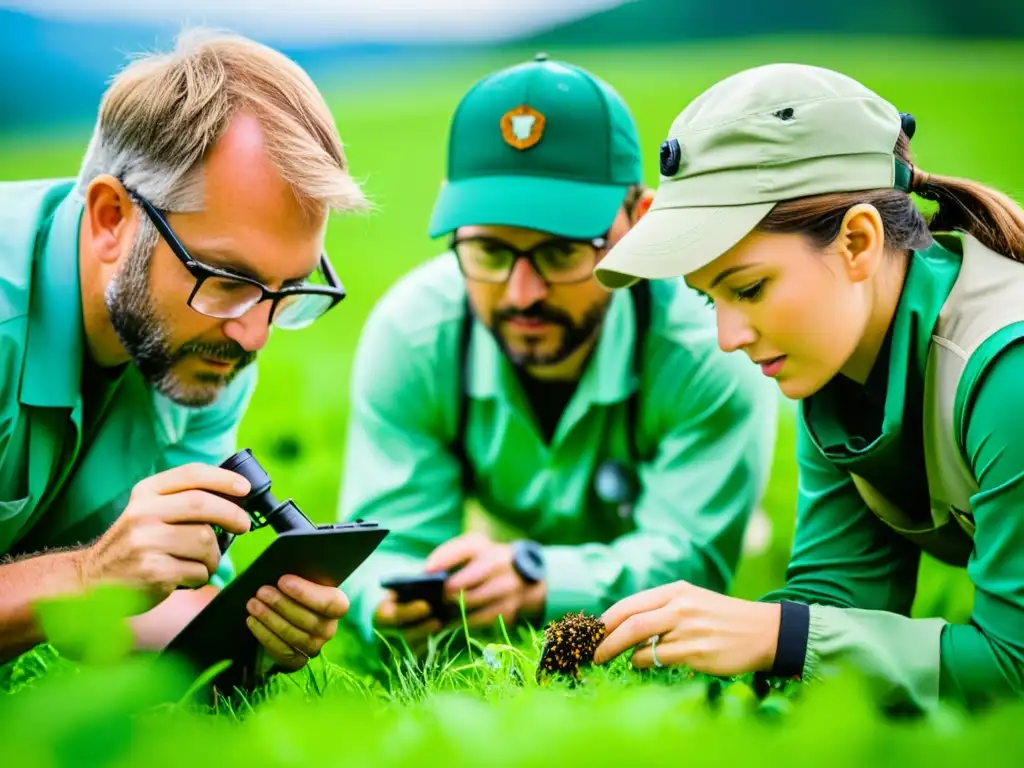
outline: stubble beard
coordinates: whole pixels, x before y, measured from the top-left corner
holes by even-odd
[[[145,382],[161,394],[179,405],[201,407],[213,403],[224,388],[248,365],[255,359],[256,353],[247,351],[234,341],[219,342],[189,341],[174,350],[168,324],[157,312],[150,288],[150,271],[151,257],[160,236],[153,226],[144,221],[120,272],[110,281],[105,292],[105,304],[115,333]],[[186,379],[175,367],[188,356],[200,356],[237,364],[227,373],[199,372]]]

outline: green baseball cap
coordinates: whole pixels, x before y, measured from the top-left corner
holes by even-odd
[[[576,239],[603,236],[610,227],[630,185],[642,182],[640,142],[634,119],[620,96],[604,81],[581,68],[537,54],[534,60],[506,68],[480,79],[460,101],[450,127],[446,176],[429,222],[429,235],[434,238],[466,225],[504,225],[534,229]]]
[[[607,254],[595,270],[596,279],[608,288],[622,288],[643,279],[660,279],[681,276],[702,268],[739,242],[781,201],[819,194],[891,187],[906,175],[894,152],[901,129],[901,115],[896,108],[850,77],[824,68],[786,63],[751,68],[722,80],[692,101],[675,119],[661,148],[661,179],[649,211]]]

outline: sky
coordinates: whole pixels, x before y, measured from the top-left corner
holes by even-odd
[[[486,41],[514,37],[557,22],[587,15],[595,11],[620,5],[630,0],[97,0],[0,0],[0,7],[56,18],[79,20],[149,21],[224,26],[240,33],[292,44],[352,41],[401,42]]]

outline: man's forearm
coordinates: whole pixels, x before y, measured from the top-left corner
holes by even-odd
[[[76,551],[62,551],[18,560],[0,565],[0,663],[5,662],[45,641],[45,637],[35,615],[34,604],[37,600],[75,593],[81,590],[82,585],[79,563],[80,552]]]

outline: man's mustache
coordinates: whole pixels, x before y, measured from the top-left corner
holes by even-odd
[[[256,352],[246,350],[236,341],[218,342],[193,342],[185,342],[174,357],[180,359],[188,355],[196,355],[223,362],[239,362],[242,368],[255,358]]]
[[[575,324],[571,316],[560,310],[539,302],[526,308],[511,308],[495,310],[493,317],[495,322],[507,320],[538,320],[550,322],[572,328]]]

